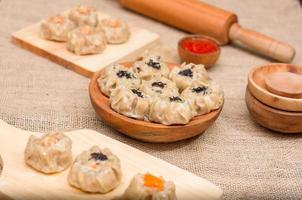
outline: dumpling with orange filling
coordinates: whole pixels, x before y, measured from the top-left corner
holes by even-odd
[[[106,18],[101,21],[101,25],[105,33],[107,41],[110,44],[119,44],[124,43],[129,39],[130,35],[130,31],[128,26],[127,23],[124,22],[118,19],[112,18]]]
[[[31,136],[27,144],[24,155],[25,155],[25,160],[26,164],[37,170],[47,174],[52,173],[60,172],[68,168],[72,161],[72,154],[71,150],[72,146],[72,142],[70,138],[66,136],[62,133],[48,133],[41,137]]]
[[[52,40],[56,41],[65,42],[67,41],[67,36],[70,31],[75,27],[74,23],[67,18],[61,15],[50,16],[47,20],[42,21],[40,28],[40,33],[41,37],[48,40]]]
[[[81,26],[75,29],[68,34],[68,39],[67,48],[71,51],[78,55],[96,54],[102,52],[106,47],[106,39],[104,34],[100,29],[85,25],[87,26]]]
[[[80,5],[72,9],[71,10],[69,14],[69,19],[73,21],[79,26],[85,25],[94,26],[94,27],[97,26],[98,22],[98,15],[96,9],[92,7],[83,5]]]
[[[147,173],[148,174],[137,174],[131,181],[123,196],[122,200],[176,200],[176,193],[175,184],[171,181],[167,181],[165,180],[161,177],[157,177],[151,174]]]
[[[120,162],[119,158],[112,153],[108,148],[101,149],[97,146],[92,146],[89,150],[85,151],[78,155],[72,166],[68,176],[68,182],[73,186],[82,190],[86,192],[100,193],[104,194],[109,192],[118,186],[120,183],[122,175]]]

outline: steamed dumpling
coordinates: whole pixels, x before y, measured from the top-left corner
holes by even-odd
[[[102,52],[106,47],[106,39],[104,33],[100,29],[93,27],[85,25],[86,26],[81,26],[75,29],[68,33],[68,37],[67,48],[71,51],[78,55],[96,54]]]
[[[207,72],[202,64],[194,64],[190,63],[190,64],[183,63],[180,67],[174,67],[170,73],[169,76],[170,79],[175,82],[177,86],[181,91],[190,86],[192,83],[197,81],[202,82],[208,82],[210,78],[208,77]]]
[[[69,14],[69,19],[73,21],[79,26],[85,25],[94,26],[94,27],[97,26],[98,22],[98,15],[96,9],[92,7],[83,5],[80,5],[72,9],[71,10]]]
[[[62,133],[50,133],[44,135],[41,137],[32,136],[30,137],[25,150],[25,162],[30,166],[38,171],[45,173],[53,173],[60,172],[68,168],[72,161],[72,155],[71,148],[72,142],[70,138],[66,136]]]
[[[105,73],[98,80],[99,85],[101,90],[105,95],[109,96],[112,91],[113,90],[117,87],[121,85],[129,87],[129,88],[134,87],[138,87],[140,83],[140,79],[137,76],[132,70],[131,68],[127,68],[121,65],[116,64],[106,68]]]
[[[151,96],[179,96],[178,88],[177,87],[175,83],[168,79],[164,77],[155,77],[150,80],[146,81],[143,80],[140,88],[143,91],[147,94]]]
[[[144,80],[149,80],[154,77],[159,76],[163,76],[168,77],[170,71],[166,64],[162,61],[160,56],[152,55],[147,55],[147,54],[140,60],[135,62],[133,67],[134,72],[137,73],[140,78]]]
[[[119,185],[122,177],[120,162],[119,158],[112,153],[109,149],[101,149],[97,146],[93,146],[92,148],[87,151],[85,151],[78,155],[72,166],[68,176],[68,180],[71,185],[82,190],[87,192],[102,193],[108,193]]]
[[[149,96],[137,88],[128,88],[124,86],[120,86],[115,89],[112,92],[110,96],[110,102],[111,108],[117,112],[122,114],[126,116],[138,119],[143,119],[147,120],[148,118],[149,106]]]
[[[3,163],[1,155],[0,156],[0,175],[1,175],[3,167]]]
[[[219,85],[213,81],[211,81],[207,84],[203,83],[194,83],[189,87],[184,90],[181,95],[181,97],[187,99],[190,104],[191,107],[194,112],[194,115],[200,115],[208,113],[219,108],[223,103],[223,91]]]
[[[190,121],[193,116],[191,108],[187,100],[180,98],[182,97],[176,96],[171,96],[169,97],[161,97],[153,98],[151,103],[150,106],[149,116],[149,120],[152,121],[164,124],[164,125],[181,124],[186,124]]]
[[[42,38],[49,40],[51,40],[63,42],[67,41],[67,37],[69,32],[75,27],[74,23],[65,17],[61,15],[50,16],[47,20],[42,21],[40,28],[40,33]]]
[[[142,174],[137,174],[131,181],[122,198],[124,200],[176,200],[176,193],[175,184],[171,181],[166,181],[161,177],[157,177],[148,173],[144,175]]]
[[[113,18],[106,18],[101,21],[101,25],[105,33],[106,38],[108,43],[111,44],[119,44],[124,43],[129,39],[130,35],[130,31],[128,26],[127,23],[121,21],[121,20]]]

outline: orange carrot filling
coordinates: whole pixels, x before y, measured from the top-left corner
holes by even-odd
[[[54,16],[50,17],[49,21],[57,24],[63,24],[64,22],[64,17],[59,15]]]
[[[157,177],[150,174],[145,174],[144,177],[144,186],[158,189],[159,191],[163,191],[164,187],[164,181],[160,178]]]

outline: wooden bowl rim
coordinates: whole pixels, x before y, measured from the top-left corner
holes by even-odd
[[[109,103],[109,98],[100,91],[99,85],[97,81],[100,76],[105,69],[105,68],[101,70],[94,74],[90,81],[89,88],[89,92],[90,98],[91,98],[96,102],[98,107],[101,108],[108,113],[124,121],[126,121],[130,124],[137,125],[142,125],[157,129],[157,128],[166,129],[177,129],[185,127],[194,126],[204,123],[208,122],[214,118],[218,117],[223,107],[224,103],[221,106],[221,107],[206,114],[193,117],[189,122],[189,123],[182,125],[166,125],[158,123],[147,121],[140,120],[128,117],[121,114],[115,111],[111,108],[109,104],[105,105],[100,105],[97,100],[101,98],[105,98],[107,103],[108,101]],[[180,66],[179,64],[165,62],[171,67]],[[96,86],[97,88],[97,96],[92,96],[91,93],[95,88]],[[125,65],[130,65],[134,62],[132,61],[128,61],[130,62],[124,62],[118,64]]]
[[[192,34],[194,35],[190,35],[182,37],[178,42],[178,48],[180,48],[186,52],[188,54],[200,57],[206,57],[210,56],[219,55],[221,51],[221,49],[217,40],[211,37],[200,34]],[[217,49],[216,51],[208,53],[205,53],[201,54],[192,52],[187,49],[182,47],[181,43],[185,40],[191,39],[195,39],[196,38],[204,39],[208,41],[209,41],[215,45]]]
[[[251,69],[248,75],[248,85],[250,93],[258,100],[271,107],[272,107],[286,111],[302,111],[302,99],[298,99],[280,96],[270,92],[270,91],[266,90],[261,87],[254,81],[253,77],[256,71],[266,67],[277,66],[275,65],[285,66],[289,65],[295,67],[293,68],[298,68],[302,70],[302,67],[301,67],[297,65],[284,63],[270,63],[268,64],[263,64],[255,67]],[[275,102],[277,100],[276,99],[280,101],[281,102],[276,105],[270,105],[270,102],[264,97],[267,97],[271,99],[271,100]],[[254,93],[253,90],[260,92],[260,94]],[[287,104],[287,107],[282,106]]]

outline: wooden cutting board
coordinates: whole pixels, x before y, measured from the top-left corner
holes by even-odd
[[[66,133],[73,141],[73,157],[94,145],[98,145],[101,147],[108,147],[120,158],[123,172],[123,178],[120,186],[113,191],[105,195],[93,194],[84,193],[70,186],[67,181],[67,177],[69,169],[61,173],[53,175],[45,175],[34,170],[26,165],[24,161],[24,157],[23,153],[28,139],[31,134],[38,135],[42,133],[34,133],[18,129],[5,123],[4,121],[0,120],[0,153],[3,159],[4,165],[3,171],[0,177],[0,198],[3,199],[26,200],[39,199],[48,199],[65,200],[69,199],[78,200],[91,200],[95,199],[102,200],[116,199],[122,194],[128,185],[132,177],[139,172],[143,173],[148,172],[158,175],[162,175],[168,180],[173,180],[176,186],[178,200],[220,199],[222,194],[222,190],[213,184],[206,180],[150,155],[125,144],[110,138],[94,131],[86,129],[78,130]]]
[[[60,43],[42,39],[39,35],[40,22],[22,29],[16,32],[12,33],[12,40],[18,45],[30,51],[55,62],[76,72],[87,77],[91,77],[97,71],[116,62],[132,59],[146,50],[155,45],[159,42],[159,36],[155,33],[149,31],[132,25],[128,22],[131,33],[130,39],[126,43],[117,45],[108,45],[106,49],[101,54],[78,56],[66,49],[66,43]],[[109,16],[107,14],[99,12],[99,20]],[[67,11],[62,14],[67,15],[68,11]]]

